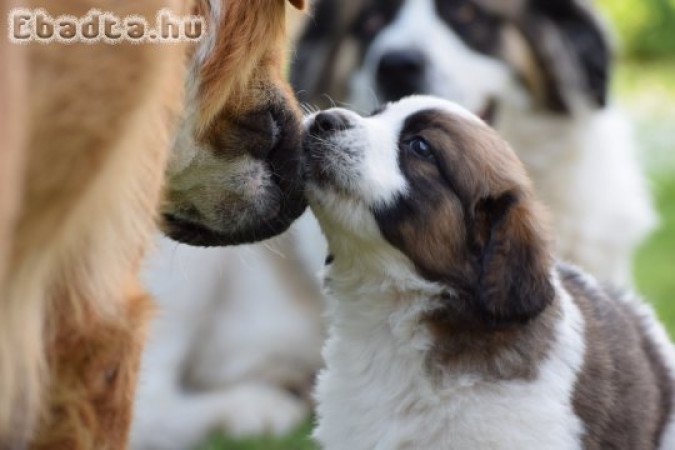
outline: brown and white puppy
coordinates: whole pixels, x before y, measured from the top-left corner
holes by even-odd
[[[292,79],[302,101],[325,107],[331,98],[367,113],[383,101],[393,101],[410,94],[436,95],[459,103],[471,111],[489,118],[497,130],[513,147],[529,172],[538,194],[555,218],[554,229],[557,253],[601,279],[625,285],[631,283],[631,261],[633,251],[655,222],[647,185],[635,155],[636,146],[625,118],[607,96],[613,65],[609,39],[590,0],[370,0],[356,1],[318,0],[315,13],[299,43]]]
[[[285,79],[286,44],[285,35],[285,2],[278,0],[255,0],[246,2],[212,0],[200,2],[202,12],[209,20],[209,34],[195,50],[188,72],[186,87],[187,107],[183,114],[169,163],[167,201],[162,210],[165,220],[165,231],[171,238],[193,245],[226,245],[263,240],[281,233],[303,212],[306,206],[302,192],[302,158],[299,150],[301,138],[299,111],[293,94]],[[292,0],[297,7],[302,7],[305,0]]]
[[[93,449],[125,449],[139,357],[151,303],[137,279],[141,261],[154,231],[167,157],[178,116],[183,109],[187,60],[192,57],[191,74],[201,80],[188,97],[187,112],[197,112],[200,134],[223,144],[200,150],[202,164],[215,149],[233,165],[247,152],[266,162],[258,168],[262,175],[227,170],[228,166],[211,159],[207,164],[217,165],[221,177],[204,178],[212,191],[235,190],[256,182],[265,174],[271,187],[236,203],[221,203],[220,208],[255,209],[258,221],[233,221],[228,242],[261,237],[280,230],[303,206],[294,193],[299,176],[298,125],[294,101],[283,94],[289,89],[282,79],[285,0],[230,1],[226,0],[68,0],[7,2],[0,0],[0,11],[4,27],[10,6],[45,8],[52,17],[67,14],[82,18],[93,8],[120,16],[139,15],[151,21],[163,7],[180,16],[200,11],[212,18],[205,44],[191,50],[185,45],[32,44],[12,47],[4,37],[0,42],[2,95],[0,112],[2,136],[0,214],[0,449]],[[275,117],[265,121],[252,120],[248,114],[255,110]],[[262,197],[277,207],[258,208]],[[256,230],[260,223],[268,225],[263,233]],[[267,142],[274,135],[274,146]]]
[[[663,328],[645,304],[608,291],[574,268],[553,262],[545,221],[522,165],[507,144],[477,117],[448,101],[427,97],[409,97],[365,118],[346,110],[333,109],[307,118],[305,147],[309,160],[308,199],[328,240],[330,251],[325,282],[330,299],[328,310],[329,337],[323,351],[327,367],[320,375],[317,389],[318,423],[314,435],[325,449],[607,449],[675,449],[675,418],[673,414],[675,354]]]

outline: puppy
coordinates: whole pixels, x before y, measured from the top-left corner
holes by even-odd
[[[305,148],[309,161],[308,198],[330,245],[325,286],[331,298],[328,309],[329,337],[323,351],[326,367],[317,381],[318,423],[314,435],[325,449],[634,449],[675,448],[673,397],[675,355],[665,332],[646,305],[603,288],[574,267],[553,263],[546,223],[521,164],[507,144],[479,119],[451,102],[427,97],[412,97],[390,105],[368,118],[337,108],[307,118]]]
[[[590,1],[569,0],[409,0],[342,2],[335,0],[320,0],[299,45],[292,78],[301,100],[324,107],[329,99],[344,101],[357,110],[370,112],[382,101],[394,101],[410,94],[426,94],[448,98],[489,119],[502,136],[512,145],[527,168],[539,196],[555,218],[556,254],[586,269],[601,280],[630,285],[632,252],[656,223],[646,183],[635,155],[636,146],[629,126],[607,92],[613,68],[608,36]]]

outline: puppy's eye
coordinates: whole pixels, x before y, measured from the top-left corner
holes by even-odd
[[[414,136],[408,140],[406,144],[411,151],[421,158],[430,159],[434,157],[431,147],[428,143],[424,138],[418,136]]]

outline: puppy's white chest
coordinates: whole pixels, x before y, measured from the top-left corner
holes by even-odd
[[[428,393],[424,395],[420,386],[392,389],[386,382],[357,392],[339,389],[339,383],[328,371],[322,374],[318,390],[321,403],[318,409],[320,420],[315,436],[325,450],[418,449],[501,450],[580,449],[579,422],[567,405],[546,396],[537,386],[531,391],[532,397],[523,397],[523,392],[530,390],[525,386],[459,387],[453,392],[449,390],[434,398]]]
[[[572,409],[572,393],[582,354],[569,345],[580,337],[572,328],[559,324],[558,341],[554,344],[550,357],[543,361],[535,380],[502,381],[486,380],[477,375],[446,376],[441,382],[432,380],[427,372],[426,350],[417,339],[412,347],[393,337],[389,325],[379,325],[373,322],[369,327],[332,328],[323,353],[328,367],[320,374],[317,387],[318,423],[314,436],[325,450],[455,449],[462,450],[555,450],[580,449],[583,425]]]

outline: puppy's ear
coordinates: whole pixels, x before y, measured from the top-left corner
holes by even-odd
[[[299,10],[304,10],[305,8],[306,3],[305,0],[289,0],[290,3]]]
[[[546,93],[545,106],[556,112],[569,112],[571,107],[569,95],[581,93],[595,106],[603,108],[606,104],[611,62],[611,50],[603,29],[592,11],[580,0],[531,0],[530,5],[521,25],[521,29],[533,50],[544,77]]]
[[[499,325],[523,322],[538,315],[553,300],[555,293],[549,278],[551,261],[546,241],[531,201],[512,192],[508,192],[496,198],[484,198],[475,206],[476,244],[477,288],[475,301],[480,313],[490,324]]]

